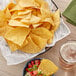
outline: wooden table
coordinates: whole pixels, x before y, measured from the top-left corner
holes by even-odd
[[[59,66],[59,52],[61,45],[67,41],[68,40],[75,40],[76,38],[76,27],[66,22],[65,18],[64,21],[66,24],[67,24],[71,31],[71,34],[65,38],[56,43],[56,45],[51,49],[45,53],[41,55],[37,56],[38,57],[43,58],[47,58],[51,60],[58,66]],[[7,66],[7,65],[5,60],[2,56],[0,52],[0,76],[22,76],[23,69],[26,62],[13,66]],[[57,76],[76,76],[76,70],[66,71],[62,69],[59,67],[59,71],[54,75]],[[67,6],[69,4],[70,0],[55,0],[56,2],[56,3],[61,11],[62,13],[64,10]]]

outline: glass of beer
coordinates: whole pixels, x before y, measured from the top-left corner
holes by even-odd
[[[61,67],[64,69],[71,69],[75,67],[76,65],[76,41],[75,40],[73,41],[69,41],[62,45],[60,51],[60,55],[59,59]]]

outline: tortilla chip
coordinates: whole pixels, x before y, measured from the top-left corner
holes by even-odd
[[[0,27],[0,36],[3,36],[4,37],[7,32],[13,29],[14,28],[7,25],[6,26]]]
[[[49,31],[52,26],[50,23],[44,22],[42,23],[42,27],[43,27],[47,29],[48,29]]]
[[[42,19],[36,16],[32,15],[31,19],[30,20],[26,20],[26,17],[20,21],[28,24],[36,24],[37,23]]]
[[[35,7],[34,2],[34,0],[20,0],[19,3],[20,6],[23,7]]]
[[[51,37],[47,42],[47,44],[51,44],[53,41],[54,35],[54,31],[50,31],[51,33]]]
[[[31,17],[31,13],[26,14],[22,15],[18,15],[18,11],[15,11],[11,17],[11,19],[25,19],[23,18],[30,19]]]
[[[41,51],[39,47],[33,42],[30,36],[26,39],[28,40],[28,44],[22,48],[19,49],[23,52],[30,53],[34,54],[32,53],[37,53]]]
[[[40,64],[38,68],[38,69],[42,71],[42,73],[49,76],[50,75],[54,74],[58,69],[58,67],[51,61],[47,59],[42,59]]]
[[[49,12],[49,11],[42,8],[39,10],[41,10],[41,14],[43,19],[48,18],[52,17],[51,16],[51,12]]]
[[[40,22],[41,18],[33,15],[32,16],[30,20],[31,25],[32,24],[36,24],[36,23]]]
[[[29,14],[27,14],[23,19],[22,17],[21,22],[25,23],[26,24],[30,24],[31,14],[30,12]]]
[[[14,29],[6,33],[5,38],[6,39],[13,42],[14,43],[20,46],[22,46],[23,43],[30,31],[30,29],[22,27],[17,27],[19,28],[14,28]]]
[[[47,41],[47,44],[51,44],[53,41],[53,37],[51,38]]]
[[[30,20],[28,20],[25,18],[20,21],[26,24],[30,25]]]
[[[34,27],[32,28],[36,28],[40,26],[41,26],[42,23],[37,23],[39,24],[35,24],[31,25]]]
[[[44,0],[35,0],[35,2],[39,4],[41,7],[42,3],[44,3]]]
[[[11,19],[17,20],[15,19],[21,19],[26,17],[26,15],[19,16],[15,14],[13,15],[12,15]]]
[[[58,9],[53,15],[54,26],[53,30],[55,30],[55,32],[58,28],[60,24],[60,11]]]
[[[40,11],[41,9],[42,18],[51,17],[51,12],[49,8],[49,4],[48,6],[47,2],[44,1],[41,6],[41,7]]]
[[[25,40],[22,46],[18,46],[18,45],[8,40],[6,40],[12,52],[14,52],[18,50],[20,48],[25,46],[28,42],[26,39]]]
[[[47,22],[51,24],[53,26],[54,26],[54,22],[53,22],[52,18],[46,18],[42,21],[45,22]]]
[[[11,16],[11,19],[15,19],[18,15],[18,11],[16,11],[14,12],[13,13]]]
[[[41,37],[31,33],[30,36],[35,44],[42,50],[46,45],[47,44],[47,40],[42,38]]]
[[[17,5],[13,3],[9,3],[5,9],[8,8],[10,10],[16,6]]]
[[[44,0],[42,4],[41,3],[41,8],[42,8],[49,11],[50,13],[50,8],[48,3],[46,3],[48,2]]]
[[[6,40],[11,50],[11,52],[14,52],[18,50],[19,46],[16,44],[8,40]]]
[[[40,10],[41,9],[37,10],[36,15],[41,18],[41,11]]]
[[[40,8],[40,5],[36,2],[34,2],[34,5],[38,7],[34,7],[38,9]]]
[[[18,11],[18,15],[24,15],[30,13],[31,13],[32,10],[21,10],[23,11]]]
[[[47,2],[45,1],[44,0],[41,6],[41,8],[40,11],[41,9],[42,18],[51,17],[51,11]]]
[[[4,11],[0,11],[0,27],[5,26],[7,22],[7,19],[5,14]]]
[[[6,14],[6,18],[9,19],[11,18],[11,14],[9,9],[7,7],[5,14]]]
[[[23,8],[18,4],[9,11],[11,12],[19,10],[23,10]]]
[[[38,16],[37,15],[37,9],[32,9],[32,15]]]
[[[21,48],[27,45],[28,43],[27,39],[25,39],[21,47],[19,48]]]
[[[21,0],[15,0],[16,4],[17,3]]]
[[[32,29],[31,33],[32,32],[34,34],[35,34],[45,39],[50,39],[51,37],[51,32],[47,29],[43,27],[38,27],[40,28]]]
[[[24,15],[25,17],[21,19],[21,22],[24,22],[25,24],[26,20],[30,20],[31,18],[31,13],[27,13],[29,14]]]
[[[29,25],[23,24],[23,23],[16,20],[10,20],[9,23],[10,26],[16,26],[25,27],[29,27]]]

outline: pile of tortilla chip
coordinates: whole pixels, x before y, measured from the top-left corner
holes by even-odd
[[[57,29],[58,28],[60,23],[60,19],[59,10],[58,10],[55,12],[53,12],[51,11],[47,2],[43,0],[15,0],[18,2],[14,3],[9,3],[5,9],[4,10],[0,10],[0,36],[3,36],[7,42],[12,52],[17,51],[15,50],[19,50],[23,52],[30,53],[36,53],[40,52],[43,48],[45,48],[46,45],[52,43],[53,39],[54,33]]]

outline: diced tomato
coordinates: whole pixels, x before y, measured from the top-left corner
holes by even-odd
[[[35,60],[35,64],[38,65],[40,64],[40,60]]]
[[[39,65],[36,66],[39,67]]]
[[[31,64],[34,65],[34,61],[31,61]]]
[[[27,73],[29,71],[27,67],[26,69]]]
[[[28,68],[32,68],[33,67],[31,63],[29,63],[28,66]]]
[[[30,76],[34,76],[36,75],[32,75]]]
[[[34,64],[38,66],[38,63],[36,63]]]
[[[29,72],[30,75],[33,75],[33,72]]]
[[[37,75],[38,73],[38,71],[36,70],[32,72],[34,73],[32,74]]]

